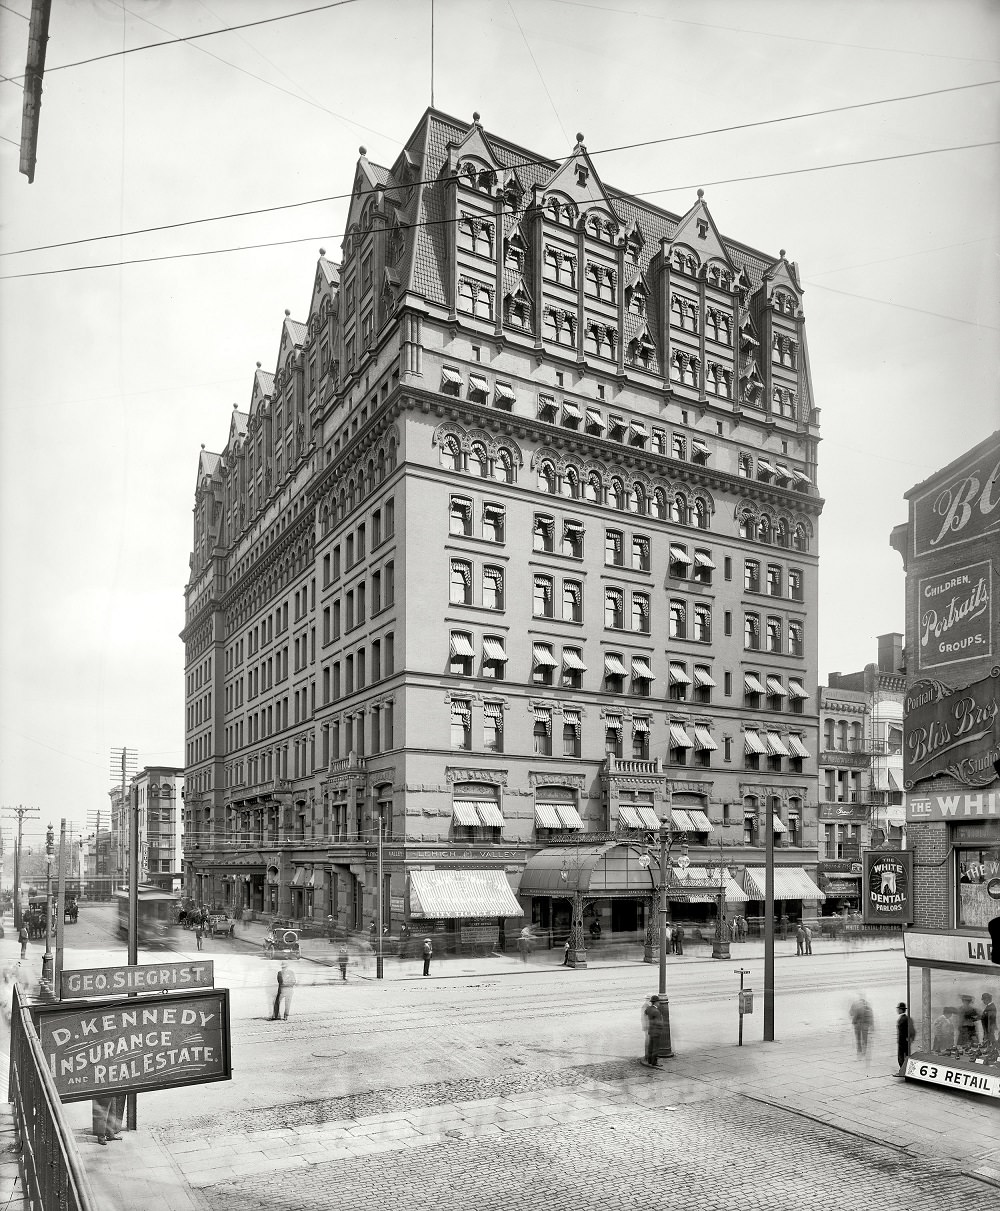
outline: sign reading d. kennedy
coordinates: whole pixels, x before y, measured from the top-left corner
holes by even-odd
[[[865,923],[911,924],[913,919],[912,868],[913,855],[912,851],[863,851],[863,884],[862,913]]]
[[[968,786],[987,786],[997,778],[992,764],[1000,757],[1000,667],[994,667],[988,676],[963,688],[954,689],[936,680],[922,679],[914,682],[907,693],[904,706],[904,785],[908,791],[918,782],[946,773]]]

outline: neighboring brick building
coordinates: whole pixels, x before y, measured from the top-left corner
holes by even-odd
[[[515,892],[537,923],[557,927],[569,903],[524,869],[544,850],[569,888],[596,890],[594,870],[622,870],[587,907],[605,930],[642,928],[650,882],[645,843],[668,812],[697,872],[722,855],[733,876],[762,865],[766,827],[778,833],[779,891],[792,911],[820,898],[811,880],[816,862],[818,410],[813,405],[797,266],[720,236],[701,193],[685,215],[674,215],[604,186],[581,140],[559,165],[469,125],[428,110],[391,169],[359,158],[340,265],[320,254],[307,321],[283,320],[275,373],[257,367],[248,411],[234,410],[223,453],[199,456],[185,625],[187,893],[199,899],[366,929],[377,911],[374,843],[382,817],[386,844],[382,910],[394,929],[403,917],[459,919],[463,888],[477,886],[482,918],[509,915]]]

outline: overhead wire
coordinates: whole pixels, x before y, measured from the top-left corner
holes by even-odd
[[[314,235],[283,240],[234,245],[229,247],[133,258],[110,262],[0,275],[0,281],[7,281],[88,271],[126,265],[146,264],[263,249],[322,240],[346,239],[346,231],[333,235]],[[1000,139],[986,142],[932,149],[908,153],[787,170],[708,182],[703,183],[711,186],[747,182],[869,164],[968,150],[997,145]],[[450,218],[438,220],[423,220],[400,224],[400,229],[406,231],[424,227],[451,225],[460,220]],[[665,193],[689,190],[697,186],[690,184],[628,194],[630,198],[643,198]]]
[[[630,144],[624,144],[587,151],[591,157],[724,133],[730,133],[797,120],[817,117],[853,109],[868,108],[997,84],[1000,78],[973,84],[956,86],[795,114],[693,132],[688,132]],[[208,223],[255,216],[343,200],[352,197],[350,192],[294,202],[158,225],[5,251],[0,251],[0,256],[10,256],[74,246],[122,237],[148,234]],[[505,166],[508,171],[522,167],[550,166],[559,162],[555,157],[534,157]],[[416,185],[433,184],[441,178],[420,178],[403,186],[385,186],[385,192],[395,192]],[[678,186],[684,190],[692,186]]]

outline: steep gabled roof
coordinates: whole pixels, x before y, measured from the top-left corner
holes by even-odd
[[[221,466],[222,458],[220,454],[210,452],[202,445],[199,457],[196,484],[196,494],[206,477],[213,478]]]
[[[678,222],[673,238],[674,243],[682,242],[697,251],[703,263],[708,260],[714,258],[723,260],[729,267],[734,268],[733,262],[704,200],[704,190],[698,189],[696,202]]]
[[[623,226],[622,219],[612,202],[585,148],[582,134],[577,134],[577,142],[569,156],[544,185],[544,194],[559,193],[570,199],[577,206],[581,216],[594,209],[603,212],[618,225]]]

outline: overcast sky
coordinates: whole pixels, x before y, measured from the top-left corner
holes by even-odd
[[[388,166],[431,99],[431,0],[300,0],[55,0],[51,23],[34,184],[18,173],[20,86],[0,81],[0,459],[0,804],[39,806],[43,823],[106,811],[111,747],[136,748],[140,763],[183,764],[183,606],[198,450],[222,450],[233,404],[247,408],[256,361],[273,371],[284,310],[305,321],[318,248],[337,258],[358,147]],[[683,214],[701,188],[723,234],[800,263],[815,400],[822,410],[819,485],[827,504],[820,525],[820,678],[874,661],[878,633],[903,629],[903,572],[888,532],[907,517],[903,492],[998,428],[998,292],[1000,5],[986,0],[744,0],[604,0],[435,0],[434,104],[467,121],[477,109],[486,129],[549,157],[568,156],[579,130],[605,182]],[[20,80],[27,43],[29,1],[5,0],[0,12],[0,74]],[[122,50],[281,15],[285,19],[156,49]],[[130,236],[121,233],[271,207],[272,213]],[[38,251],[22,250],[99,236],[109,239]]]

